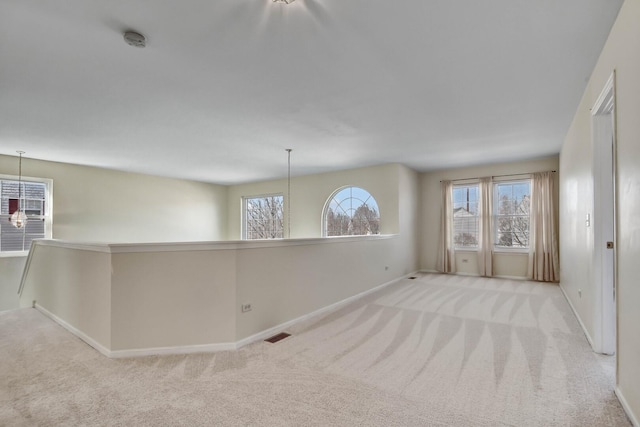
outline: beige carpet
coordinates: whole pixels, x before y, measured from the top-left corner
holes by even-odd
[[[33,309],[0,312],[0,426],[61,425],[160,426],[230,425],[257,426],[315,425],[378,426],[630,426],[613,393],[613,359],[593,354],[558,287],[539,283],[426,274],[414,280],[406,280],[325,317],[290,330],[294,335],[275,344],[260,342],[235,352],[109,360]]]

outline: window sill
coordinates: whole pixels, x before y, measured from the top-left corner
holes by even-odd
[[[514,249],[500,248],[496,248],[492,251],[496,254],[505,255],[527,255],[529,254],[529,250],[528,248],[524,249]]]
[[[0,258],[12,258],[23,257],[27,257],[29,253],[29,251],[13,251],[9,252],[0,252]]]
[[[491,251],[495,254],[506,255],[529,255],[529,249],[511,249],[501,248],[497,249],[495,248]],[[477,248],[455,248],[455,253],[476,253],[480,250]]]

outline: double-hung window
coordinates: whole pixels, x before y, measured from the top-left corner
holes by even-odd
[[[250,197],[243,197],[243,239],[251,240],[254,239],[282,239],[284,236],[284,198],[282,194],[270,194]]]
[[[453,188],[453,218],[454,244],[457,249],[475,249],[478,247],[479,235],[479,214],[478,210],[479,192],[479,188],[478,184],[467,184],[463,185],[455,185]]]
[[[8,176],[0,176],[0,255],[19,255],[29,250],[33,239],[52,237],[52,222],[51,218],[52,196],[52,181],[47,179],[29,178],[24,179],[19,183],[18,177]],[[27,216],[27,222],[25,227],[17,228],[10,222],[11,215],[20,208]]]
[[[529,249],[530,224],[530,207],[531,185],[530,179],[519,179],[493,182],[493,193],[492,244],[497,251],[524,250]],[[453,222],[454,244],[456,249],[461,250],[469,249],[474,250],[478,248],[480,239],[479,233],[482,214],[479,210],[479,185],[476,183],[455,185],[453,189]]]
[[[494,247],[498,250],[525,249],[529,249],[530,225],[530,206],[531,186],[530,179],[513,181],[499,182],[494,183],[493,211],[494,215],[494,221],[493,225],[494,231]]]

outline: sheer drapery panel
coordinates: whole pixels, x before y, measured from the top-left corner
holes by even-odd
[[[528,278],[538,281],[553,282],[559,282],[559,257],[555,203],[555,187],[554,180],[555,174],[551,172],[533,173],[532,179],[531,198],[531,219],[530,246],[528,272]]]
[[[480,225],[478,252],[478,269],[481,276],[491,277],[493,273],[493,190],[491,177],[480,178],[479,186],[480,204],[479,202]]]
[[[455,251],[453,233],[453,183],[450,181],[441,181],[441,218],[440,237],[438,255],[437,270],[441,272],[448,273],[455,272]]]

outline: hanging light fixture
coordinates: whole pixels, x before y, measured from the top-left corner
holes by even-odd
[[[19,164],[19,171],[18,202],[18,206],[16,211],[11,215],[10,220],[11,224],[16,228],[21,229],[26,226],[28,220],[26,215],[22,209],[23,204],[22,195],[21,170],[22,156],[24,153],[24,151],[17,151],[20,157]]]
[[[294,1],[296,0],[271,0],[275,3],[282,3],[289,4],[293,2]]]

